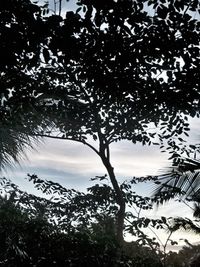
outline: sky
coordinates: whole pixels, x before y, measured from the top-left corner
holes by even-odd
[[[98,175],[104,175],[106,171],[99,157],[88,147],[82,144],[66,140],[62,140],[48,139],[46,138],[44,143],[38,146],[35,151],[26,152],[28,159],[20,161],[21,166],[16,166],[9,170],[9,176],[16,175],[16,173],[18,177],[23,176],[28,172],[31,173],[35,173],[46,179],[53,179],[58,180],[67,187],[74,187],[77,189],[82,190],[91,185],[90,179]],[[134,176],[156,175],[159,169],[167,165],[167,155],[160,153],[158,147],[144,147],[140,145],[134,145],[128,142],[119,142],[111,146],[111,161],[115,171],[116,175],[121,182],[125,180],[130,179]]]
[[[11,169],[7,168],[1,175],[11,179],[23,189],[29,192],[38,194],[31,184],[25,180],[27,173],[36,174],[41,178],[51,180],[60,183],[68,188],[74,188],[81,191],[85,191],[87,187],[92,185],[90,179],[98,175],[105,175],[106,171],[100,159],[93,151],[86,146],[82,144],[64,140],[45,139],[43,143],[37,146],[35,150],[27,151],[27,159],[22,159],[19,166],[15,166]],[[157,175],[166,167],[170,165],[168,159],[169,154],[161,153],[158,146],[143,146],[140,144],[135,145],[129,142],[122,142],[114,143],[111,147],[111,161],[116,173],[117,178],[119,182],[130,179],[134,176]],[[159,210],[155,209],[147,214],[149,217],[154,218],[162,215],[167,217],[174,216],[186,216],[191,218],[192,213],[188,207],[180,203],[172,201],[159,208]],[[198,134],[200,127],[198,119],[191,120],[192,129],[190,139],[190,143],[198,143],[200,140]],[[151,195],[153,188],[151,185],[140,185],[137,189],[138,194]],[[199,237],[184,233],[174,234],[175,241],[181,238],[187,238],[192,242],[197,242]],[[75,8],[75,1],[63,2],[63,15],[66,10],[70,10]],[[158,234],[163,241],[163,243],[167,236],[164,232]]]
[[[16,166],[8,170],[2,174],[20,186],[24,190],[38,195],[37,191],[25,178],[28,173],[33,174],[37,174],[39,178],[50,180],[57,182],[68,188],[74,188],[81,191],[86,191],[86,188],[92,186],[93,182],[89,180],[97,175],[100,176],[106,174],[106,170],[97,155],[89,148],[82,144],[66,140],[58,140],[46,138],[44,142],[31,151],[27,151],[27,159],[20,162],[21,166]],[[122,142],[114,143],[111,147],[111,161],[116,173],[117,178],[119,182],[130,179],[134,176],[157,175],[161,173],[165,167],[171,165],[167,159],[169,155],[165,153],[161,153],[158,146],[143,146],[139,144],[135,145],[130,142]],[[159,216],[173,217],[180,216],[192,218],[192,211],[185,205],[176,201],[171,202],[147,212],[142,212],[141,216],[147,216],[151,218],[161,217]],[[200,127],[198,118],[191,120],[191,134],[190,139],[191,143],[197,143],[199,137],[198,134]],[[147,195],[151,195],[153,190],[153,186],[141,184],[134,189],[138,194]],[[186,238],[192,242],[197,242],[200,237],[183,232],[172,235],[177,242],[181,238]],[[167,233],[161,231],[158,236],[164,241],[167,237]],[[152,234],[149,230],[146,232],[152,236]],[[128,235],[127,240],[133,240]]]

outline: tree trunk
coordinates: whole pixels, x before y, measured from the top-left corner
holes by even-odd
[[[104,165],[107,170],[108,174],[114,190],[115,191],[116,201],[119,206],[119,210],[117,214],[116,223],[117,224],[116,231],[117,241],[118,239],[119,244],[123,244],[124,239],[123,236],[124,222],[126,205],[125,204],[125,200],[123,196],[123,193],[119,186],[119,185],[115,176],[114,169],[107,158],[106,159],[105,155],[102,155],[101,158]]]

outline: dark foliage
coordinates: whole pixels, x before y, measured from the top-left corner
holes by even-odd
[[[20,190],[17,186],[6,179],[1,179],[0,218],[0,235],[1,245],[0,260],[1,266],[11,267],[32,266],[119,266],[145,267],[150,266],[162,266],[160,257],[151,247],[143,246],[136,242],[130,243],[124,242],[123,248],[119,248],[114,235],[113,213],[113,203],[112,196],[110,198],[102,198],[105,186],[101,187],[96,185],[88,189],[88,194],[84,194],[73,190],[69,190],[56,183],[41,180],[35,176],[30,176],[36,187],[51,196],[54,192],[53,198],[49,199],[34,196]],[[101,208],[104,213],[101,213]]]
[[[17,141],[14,151],[12,146],[1,146],[3,155],[16,159],[19,150],[23,149],[23,144],[30,141],[29,136],[58,138],[76,141],[89,146],[101,159],[106,169],[114,190],[114,198],[117,208],[115,213],[116,233],[119,240],[123,241],[123,232],[127,205],[124,193],[117,180],[110,159],[110,143],[122,140],[128,140],[134,143],[139,142],[145,145],[157,144],[172,149],[172,159],[183,142],[182,134],[188,136],[189,126],[187,116],[199,116],[199,40],[200,22],[195,14],[199,12],[199,1],[189,1],[125,0],[93,1],[77,0],[79,7],[76,11],[68,11],[64,18],[58,14],[48,14],[47,4],[41,7],[26,0],[3,0],[0,9],[1,36],[0,53],[1,62],[0,69],[1,73],[0,80],[2,90],[0,111],[2,127],[17,132],[11,136]],[[97,143],[97,147],[91,143],[91,137]],[[25,138],[17,139],[24,132]]]
[[[109,143],[123,139],[130,140],[134,143],[138,141],[144,144],[151,144],[157,130],[148,132],[146,128],[149,122],[155,123],[155,127],[162,130],[157,139],[168,139],[168,146],[177,147],[169,137],[178,136],[182,133],[187,134],[189,124],[185,120],[184,114],[193,116],[198,115],[199,105],[199,74],[198,70],[199,62],[198,52],[199,34],[199,24],[198,17],[193,15],[199,11],[199,1],[153,1],[149,0],[135,1],[118,1],[110,0],[105,2],[77,0],[79,7],[76,12],[72,11],[67,12],[65,18],[59,15],[48,13],[47,4],[42,7],[27,0],[2,0],[0,12],[1,34],[0,54],[1,62],[1,119],[3,124],[13,128],[18,124],[23,132],[28,128],[31,135],[35,133],[34,128],[39,125],[41,130],[46,130],[48,119],[53,120],[63,137],[70,138],[83,142],[89,133],[96,141],[99,137],[99,126],[104,132],[104,139]],[[166,80],[161,76],[166,73]]]

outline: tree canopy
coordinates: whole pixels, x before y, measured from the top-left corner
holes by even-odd
[[[85,104],[90,100],[97,107],[103,96],[102,113],[105,105],[105,113],[110,114],[109,119],[121,122],[114,125],[122,124],[121,131],[125,128],[123,136],[119,128],[115,131],[120,133],[120,138],[125,138],[126,129],[124,124],[129,125],[135,125],[126,138],[133,133],[136,128],[141,128],[140,121],[157,123],[161,120],[167,120],[170,131],[173,124],[182,124],[181,117],[181,112],[191,115],[198,113],[198,92],[199,76],[198,70],[199,60],[198,53],[199,35],[199,21],[194,12],[198,12],[198,1],[185,1],[181,3],[177,1],[107,1],[100,4],[96,1],[76,1],[80,8],[75,12],[67,12],[65,18],[55,14],[47,14],[46,5],[41,7],[28,1],[17,1],[11,0],[2,2],[1,12],[2,38],[1,46],[2,86],[2,97],[4,104],[0,110],[5,111],[5,105],[16,114],[16,108],[23,106],[25,112],[28,106],[37,106],[38,110],[41,102],[35,97],[43,93],[43,98],[64,99],[71,110],[73,102],[76,108],[77,100],[83,100]],[[117,118],[108,112],[116,107],[120,110],[121,114]],[[130,114],[127,119],[134,120],[126,123],[124,122],[126,113]],[[88,118],[87,112],[83,117]],[[167,77],[163,79],[163,72]],[[11,98],[10,89],[13,93]],[[181,132],[181,125],[178,131]],[[97,99],[93,99],[95,94]]]

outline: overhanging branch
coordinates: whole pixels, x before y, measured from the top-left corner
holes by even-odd
[[[46,134],[35,134],[34,136],[42,137],[53,138],[51,139],[65,140],[78,142],[88,146],[90,148],[96,153],[99,155],[100,155],[98,150],[90,144],[84,140],[77,139],[75,138],[71,138],[58,136],[54,136]]]

